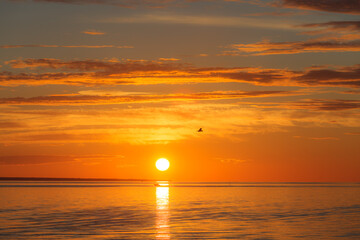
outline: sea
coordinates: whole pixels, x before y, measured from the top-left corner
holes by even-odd
[[[151,182],[131,181],[127,182],[81,181],[60,182],[46,181],[0,181],[0,239],[12,240],[19,239],[105,239],[109,240],[124,239],[250,239],[262,240],[283,239],[360,239],[360,183],[229,183]]]

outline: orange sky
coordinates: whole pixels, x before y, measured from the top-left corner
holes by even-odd
[[[7,0],[0,3],[0,59],[0,177],[62,177],[156,179],[182,181],[262,181],[266,182],[327,181],[359,181],[360,159],[360,68],[359,61],[360,42],[359,1],[300,1],[291,0],[237,1],[133,0],[65,1],[59,0],[23,1]],[[157,158],[166,158],[172,163],[168,171],[160,172],[154,167]],[[205,132],[196,132],[201,127]]]

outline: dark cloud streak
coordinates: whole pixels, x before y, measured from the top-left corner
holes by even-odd
[[[323,111],[340,111],[345,110],[360,109],[360,101],[358,100],[347,100],[337,99],[333,100],[315,99],[311,99],[307,100],[298,102],[295,102],[289,105],[289,108],[298,109],[305,109]]]
[[[84,60],[80,61],[64,61],[56,59],[26,59],[24,60],[14,60],[6,62],[13,68],[18,69],[27,69],[27,71],[32,71],[36,68],[36,73],[15,73],[7,71],[0,72],[0,85],[6,86],[27,85],[63,84],[70,85],[108,85],[131,84],[175,84],[205,82],[244,82],[257,85],[298,86],[333,86],[360,87],[360,65],[333,68],[325,67],[301,71],[292,71],[284,69],[267,69],[243,67],[234,68],[214,67],[196,68],[188,64],[178,63],[171,61],[151,61],[139,60],[135,61],[129,60],[120,62],[116,61]],[[55,72],[40,73],[39,70],[50,70]]]
[[[28,98],[16,97],[18,98],[0,98],[0,104],[13,105],[22,105],[26,104],[31,105],[71,105],[82,104],[80,105],[88,104],[92,105],[101,104],[122,104],[148,102],[171,101],[181,101],[204,100],[236,99],[237,98],[263,97],[272,96],[284,96],[298,94],[300,93],[285,91],[252,91],[248,92],[236,91],[230,91],[226,92],[208,92],[189,94],[179,94],[157,95],[139,95],[117,96],[84,95],[71,95],[49,96],[44,96]]]
[[[321,11],[341,13],[350,14],[360,14],[360,2],[357,0],[282,0],[282,2],[280,3],[276,3],[275,6],[279,6],[283,7],[303,9]]]
[[[1,44],[0,49],[22,48],[133,48],[133,46],[124,46],[106,45],[50,45],[32,44],[28,44],[26,45],[2,45]]]

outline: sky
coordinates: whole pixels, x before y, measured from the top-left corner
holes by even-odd
[[[360,4],[357,0],[79,0],[0,0],[0,177],[65,177],[88,178],[155,179],[182,181],[298,182],[360,182],[360,176],[360,20]],[[155,168],[155,160],[166,157],[170,162],[170,169],[162,173]]]

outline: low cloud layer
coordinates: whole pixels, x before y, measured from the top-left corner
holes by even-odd
[[[256,85],[299,86],[335,86],[356,87],[360,87],[360,65],[356,65],[345,67],[322,67],[300,71],[293,71],[285,69],[268,69],[244,67],[233,68],[215,67],[204,67],[198,68],[189,64],[181,63],[177,61],[162,61],[128,60],[123,61],[113,60],[83,60],[65,61],[57,59],[22,59],[5,62],[7,65],[18,71],[20,70],[25,72],[19,73],[6,71],[0,72],[0,85],[5,86],[28,85],[63,84],[70,85],[108,85],[131,84],[139,85],[148,84],[173,84],[190,83],[213,82],[244,82]]]
[[[0,104],[13,105],[22,105],[26,104],[33,105],[78,105],[76,104],[84,105],[91,104],[89,105],[106,104],[117,104],[147,102],[177,101],[211,100],[232,99],[242,98],[259,97],[282,96],[295,95],[300,93],[284,91],[252,91],[248,92],[236,91],[230,91],[226,92],[208,92],[189,94],[178,94],[156,95],[140,95],[114,96],[88,95],[68,95],[46,96],[27,98],[23,98],[19,97],[15,98],[0,98]]]

